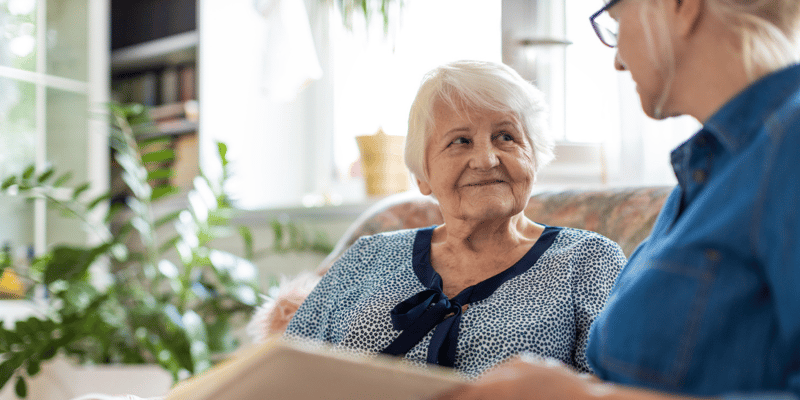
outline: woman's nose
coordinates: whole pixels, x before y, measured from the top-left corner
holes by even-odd
[[[614,66],[616,70],[621,71],[627,71],[627,67],[621,59],[619,55],[619,51],[618,50],[615,54],[614,61]]]
[[[476,144],[473,148],[472,155],[470,162],[470,167],[474,169],[487,170],[496,167],[499,163],[499,159],[496,153],[496,149],[490,144]]]

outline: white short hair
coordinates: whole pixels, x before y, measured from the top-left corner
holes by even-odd
[[[434,127],[433,107],[437,101],[442,101],[457,110],[461,105],[486,110],[514,113],[522,124],[526,136],[533,150],[534,173],[553,159],[554,141],[550,133],[548,121],[548,109],[541,91],[524,79],[514,70],[503,64],[491,62],[466,60],[448,63],[436,68],[425,75],[410,110],[408,128],[405,147],[405,161],[409,170],[418,179],[428,182],[426,156],[425,152]]]

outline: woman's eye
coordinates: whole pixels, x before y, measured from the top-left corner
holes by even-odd
[[[457,138],[450,143],[452,144],[467,144],[469,143],[469,139],[463,137],[459,137]]]
[[[514,136],[508,133],[501,133],[497,136],[500,140],[505,141],[514,141]]]

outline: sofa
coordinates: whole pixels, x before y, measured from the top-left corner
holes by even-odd
[[[647,237],[672,187],[656,186],[579,190],[546,191],[532,195],[524,212],[532,220],[546,225],[570,227],[595,231],[618,243],[626,256],[630,256],[638,244]],[[409,192],[389,196],[379,201],[363,213],[347,230],[337,243],[329,256],[324,259],[316,270],[290,279],[285,279],[266,296],[264,303],[258,308],[248,328],[251,338],[257,342],[270,335],[282,332],[299,306],[320,278],[343,252],[361,236],[396,230],[422,227],[444,223],[437,204],[433,198],[416,193]]]

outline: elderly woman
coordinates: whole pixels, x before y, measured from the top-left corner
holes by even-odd
[[[451,395],[456,399],[573,399],[674,399],[676,395],[744,399],[800,399],[800,151],[800,45],[800,2],[793,0],[611,0],[591,19],[603,43],[617,48],[616,69],[631,72],[645,113],[658,119],[676,115],[691,115],[704,124],[701,130],[671,153],[678,184],[665,204],[649,238],[635,251],[590,333],[588,358],[597,376],[616,385],[588,381],[551,362],[515,362],[494,371],[482,384]]]
[[[553,357],[581,371],[589,371],[584,352],[590,325],[602,307],[625,258],[619,246],[599,234],[575,229],[544,226],[528,219],[523,213],[532,191],[537,170],[552,158],[552,141],[548,136],[542,94],[506,65],[465,60],[441,66],[427,75],[411,108],[406,146],[406,164],[416,178],[421,193],[437,198],[445,224],[362,237],[334,264],[298,310],[285,332],[290,337],[313,339],[368,352],[397,355],[418,364],[429,363],[453,367],[467,377],[474,377],[522,351]]]

